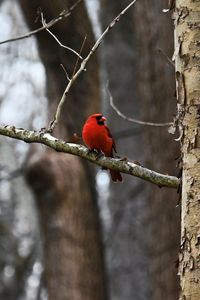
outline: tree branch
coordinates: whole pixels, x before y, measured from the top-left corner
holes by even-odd
[[[15,128],[14,126],[10,126],[0,126],[0,135],[2,135],[29,143],[38,143],[43,144],[59,152],[63,152],[81,157],[85,159],[102,167],[119,171],[130,175],[135,176],[162,187],[178,188],[180,182],[178,178],[174,176],[164,175],[148,169],[138,165],[132,162],[125,159],[120,159],[103,157],[99,158],[97,154],[88,151],[88,150],[85,146],[71,143],[67,143],[52,136],[48,133],[33,131],[26,130],[21,128]]]
[[[47,23],[46,22],[45,26],[39,27],[38,29],[31,31],[27,33],[14,38],[8,39],[0,42],[0,45],[3,44],[16,41],[30,37],[44,30],[46,30],[51,27],[64,18],[66,18],[71,15],[72,12],[75,8],[82,0],[77,0],[79,1],[75,2],[73,6],[68,10],[63,10],[58,16]]]
[[[45,20],[42,12],[41,11],[41,16],[42,24],[43,26],[46,30],[56,41],[60,46],[70,51],[80,58],[81,60],[83,59],[79,54],[78,52],[77,52],[73,49],[67,46],[62,44],[59,40],[50,30],[47,26],[48,25]]]
[[[99,38],[97,40],[91,49],[89,53],[85,59],[84,58],[80,66],[80,67],[68,83],[60,101],[57,107],[57,109],[54,118],[50,123],[48,128],[48,132],[52,132],[55,127],[58,123],[60,114],[64,103],[65,103],[67,95],[71,87],[74,82],[79,76],[82,72],[86,70],[86,65],[94,53],[98,48],[106,34],[114,27],[116,23],[120,20],[121,16],[125,14],[131,6],[133,6],[137,0],[133,0],[118,14],[106,28]]]
[[[122,118],[127,121],[135,123],[139,125],[143,125],[157,127],[163,127],[173,125],[173,122],[159,123],[150,122],[146,121],[139,120],[134,118],[128,117],[121,112],[114,103],[112,94],[111,93],[109,89],[108,82],[106,87],[108,95],[109,95],[109,99],[110,105],[117,114]]]

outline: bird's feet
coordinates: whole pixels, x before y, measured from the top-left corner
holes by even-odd
[[[95,154],[97,160],[103,157],[104,155],[105,154],[101,151],[96,150],[98,149],[88,149],[88,154],[92,153]]]

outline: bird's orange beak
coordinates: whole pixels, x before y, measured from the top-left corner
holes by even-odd
[[[104,122],[106,121],[106,118],[103,116],[102,115],[101,121]]]

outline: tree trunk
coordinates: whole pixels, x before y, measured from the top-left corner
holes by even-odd
[[[101,232],[97,207],[94,176],[92,169],[88,164],[73,156],[64,154],[58,154],[50,150],[34,146],[27,160],[26,177],[35,194],[37,205],[39,209],[42,230],[44,238],[44,251],[45,279],[48,290],[49,300],[62,300],[66,299],[75,300],[101,300],[106,298],[104,274],[104,262],[101,241]],[[93,60],[89,65],[87,72],[73,86],[62,112],[62,116],[58,126],[55,131],[56,136],[68,139],[71,134],[75,132],[80,136],[82,123],[91,112],[98,111],[100,98],[99,93],[98,64],[97,59],[94,55]],[[37,35],[40,56],[45,67],[47,78],[47,92],[49,103],[49,121],[53,118],[57,104],[67,84],[67,79],[60,65],[62,63],[66,67],[68,74],[72,75],[77,58],[74,54],[59,46],[49,33],[43,32]],[[87,53],[94,41],[91,28],[83,1],[73,12],[71,16],[56,24],[51,30],[62,43],[78,51],[81,47],[86,34],[87,39],[83,49],[83,57]],[[32,30],[41,25],[34,23],[38,6],[42,9],[46,20],[54,18],[64,9],[73,5],[74,1],[31,1],[21,0],[20,3],[28,24]]]
[[[91,196],[91,189],[87,181],[84,168],[73,155],[67,160],[65,154],[55,154],[50,151],[46,151],[36,162],[33,154],[28,163],[28,168],[26,176],[35,194],[40,215],[42,232],[44,237],[44,251],[45,281],[50,299],[62,300],[65,299],[73,299],[77,300],[82,299],[105,299],[105,295],[103,277],[102,247],[100,239],[100,230],[98,216],[98,210]],[[90,180],[93,184],[95,180]]]
[[[149,288],[147,272],[148,253],[145,251],[147,239],[146,233],[142,226],[145,216],[147,184],[140,180],[122,174],[123,178],[123,184],[115,184],[111,183],[108,204],[111,215],[111,225],[106,234],[107,263],[108,267],[110,298],[118,300],[129,300],[136,299],[146,300],[149,294]],[[137,101],[136,84],[135,84],[137,72],[135,68],[137,56],[136,57],[132,11],[133,7],[120,21],[109,35],[105,38],[104,45],[101,49],[103,62],[107,72],[107,78],[109,81],[109,86],[115,104],[125,115],[140,118],[139,105],[139,101]],[[104,109],[106,115],[109,115],[110,124],[109,125],[116,140],[118,155],[125,156],[139,161],[143,163],[141,147],[142,142],[141,129],[136,125],[126,121],[119,117],[109,104],[109,96],[107,92],[105,99]],[[104,27],[131,1],[127,0],[114,1],[102,0],[102,6],[101,19]]]
[[[174,68],[169,63],[162,52],[171,58],[173,51],[173,30],[171,21],[169,15],[161,13],[164,5],[164,0],[156,0],[150,1],[146,0],[141,3],[136,3],[133,11],[134,15],[134,25],[138,55],[137,66],[138,74],[137,78],[138,98],[140,102],[142,120],[147,120],[153,122],[168,122],[173,120],[176,102],[174,96],[175,87],[174,82]],[[179,286],[177,271],[175,264],[178,258],[178,246],[180,234],[180,215],[179,208],[176,207],[178,196],[176,191],[170,191],[166,189],[159,189],[153,186],[148,186],[147,196],[146,219],[144,226],[148,226],[148,237],[149,271],[150,291],[151,299],[156,300],[164,299],[167,300],[176,300],[178,296]],[[144,165],[157,170],[171,174],[177,174],[175,158],[178,154],[177,144],[169,134],[166,127],[157,128],[155,127],[143,127],[143,141],[142,146],[144,158]]]
[[[181,133],[182,137],[181,143],[182,145],[183,165],[182,194],[181,240],[180,259],[179,271],[181,282],[181,299],[188,300],[199,300],[200,298],[200,247],[200,238],[199,234],[200,230],[200,161],[200,152],[199,123],[200,111],[200,78],[199,73],[200,67],[199,63],[200,59],[199,49],[200,33],[200,28],[199,23],[200,17],[199,2],[190,0],[176,0],[175,23],[175,44],[176,66],[176,79],[178,102],[178,109]]]

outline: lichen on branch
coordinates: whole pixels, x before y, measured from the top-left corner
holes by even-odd
[[[177,189],[180,183],[178,177],[161,174],[149,169],[143,167],[127,159],[114,158],[110,158],[103,156],[99,158],[99,156],[93,152],[88,151],[88,149],[84,146],[79,144],[69,143],[58,139],[54,137],[48,133],[41,131],[31,131],[20,128],[16,128],[13,126],[7,126],[0,126],[0,134],[11,138],[20,140],[29,143],[39,143],[47,146],[59,152],[62,152],[78,156],[87,160],[93,163],[102,167],[119,171],[130,175],[135,176],[152,183],[157,185],[160,187],[168,187]]]

